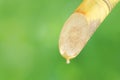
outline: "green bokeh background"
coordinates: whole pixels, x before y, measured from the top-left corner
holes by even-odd
[[[0,0],[0,80],[120,80],[120,4],[117,5],[111,13],[100,26],[82,51],[81,54],[71,61],[71,64],[67,65],[65,62],[65,58],[64,60],[59,53],[58,45],[58,41],[60,32],[63,25],[66,20],[80,3],[83,0]]]

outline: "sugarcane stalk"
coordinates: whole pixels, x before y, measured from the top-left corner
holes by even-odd
[[[120,0],[83,0],[83,1],[80,5],[75,11],[68,19],[65,23],[62,29],[60,36],[59,43],[59,47],[61,55],[67,60],[67,63],[70,63],[70,59],[75,58],[81,51],[92,35],[96,30],[99,26],[104,20],[106,17],[111,11]]]

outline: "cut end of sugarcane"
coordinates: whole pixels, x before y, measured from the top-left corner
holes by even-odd
[[[88,35],[89,30],[88,32],[88,30],[89,26],[88,28],[88,23],[86,18],[83,14],[75,12],[75,13],[72,14],[69,18],[64,25],[62,30],[61,33],[59,41],[59,47],[61,55],[67,60],[67,63],[71,63],[70,62],[69,60],[77,56],[80,52],[86,43],[87,40],[89,36]]]

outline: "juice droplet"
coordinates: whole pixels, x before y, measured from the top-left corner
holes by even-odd
[[[70,59],[66,59],[66,63],[69,64],[70,63]]]

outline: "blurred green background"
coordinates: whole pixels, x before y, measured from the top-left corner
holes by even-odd
[[[82,51],[80,55],[73,59],[69,65],[65,63],[65,59],[63,59],[59,53],[58,46],[58,41],[60,32],[63,25],[66,20],[77,7],[80,3],[83,0],[0,0],[0,80],[120,80],[120,4],[118,4],[107,18],[100,26],[99,28],[92,37],[89,41],[88,43]]]

